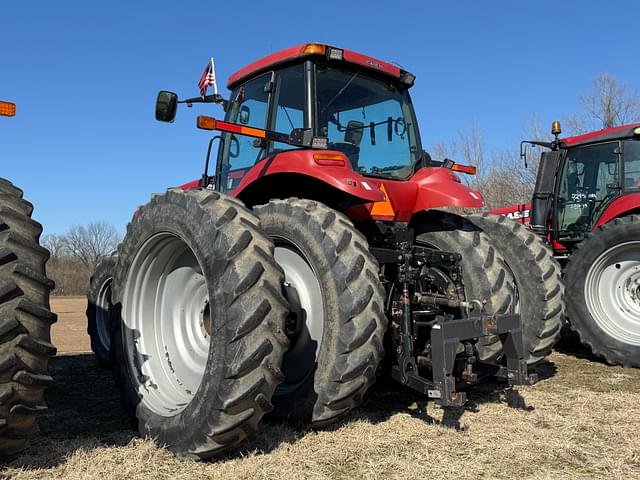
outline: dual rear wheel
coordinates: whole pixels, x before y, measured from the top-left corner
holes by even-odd
[[[361,403],[367,390],[373,383],[384,352],[383,341],[387,326],[384,289],[379,279],[379,267],[368,246],[367,241],[346,216],[318,202],[294,198],[270,201],[249,211],[236,199],[208,190],[171,190],[155,197],[137,212],[120,247],[112,285],[111,336],[115,375],[126,408],[136,428],[183,457],[202,459],[220,454],[254,432],[265,413],[320,427],[336,422]],[[513,311],[516,292],[513,274],[487,234],[466,220],[451,216],[420,225],[417,242],[449,251],[462,252],[468,297],[482,299],[493,313]],[[493,340],[479,346],[483,358],[495,359],[501,354]]]
[[[266,413],[321,427],[336,421],[362,402],[365,391],[372,385],[383,350],[385,328],[384,293],[378,278],[378,265],[370,253],[366,241],[346,217],[317,202],[296,199],[275,200],[250,212],[236,199],[206,190],[172,191],[155,197],[137,212],[118,251],[118,261],[112,285],[111,325],[115,375],[125,407],[137,429],[144,435],[152,437],[181,457],[203,459],[223,453],[253,432]]]

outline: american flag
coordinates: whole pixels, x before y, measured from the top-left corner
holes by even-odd
[[[214,93],[217,93],[217,87],[215,77],[215,70],[213,58],[212,57],[210,61],[206,66],[199,80],[198,85],[200,89],[200,93],[203,98],[205,97],[207,89],[211,85],[214,89]]]

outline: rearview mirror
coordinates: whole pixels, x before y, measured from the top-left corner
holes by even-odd
[[[159,91],[156,102],[155,117],[157,121],[166,122],[173,122],[175,118],[177,109],[178,98],[175,93],[166,91]]]
[[[364,123],[356,120],[350,120],[347,125],[344,137],[345,142],[354,144],[359,147],[362,140],[363,135]]]

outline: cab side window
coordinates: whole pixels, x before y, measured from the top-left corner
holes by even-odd
[[[624,156],[624,183],[623,185],[625,190],[640,190],[640,141],[636,140],[626,140],[624,143],[624,148],[623,152]]]
[[[270,129],[280,133],[290,134],[295,129],[304,127],[305,96],[304,89],[304,74],[303,65],[296,65],[285,69],[277,73],[275,83],[273,114]],[[270,147],[270,154],[292,149],[297,147],[278,142],[273,142]]]
[[[269,90],[268,86],[272,78],[272,73],[267,73],[250,81],[233,91],[231,97],[233,101],[232,106],[226,117],[227,121],[254,128],[265,129],[268,116]],[[247,172],[254,164],[265,156],[265,145],[253,137],[225,132],[222,153],[224,160],[221,175],[221,187],[223,191],[233,191]]]

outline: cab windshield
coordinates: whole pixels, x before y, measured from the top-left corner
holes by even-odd
[[[316,114],[318,135],[328,137],[329,149],[343,152],[349,159],[355,171],[365,175],[396,179],[406,179],[412,175],[419,160],[421,150],[417,124],[408,92],[395,83],[364,76],[362,72],[320,65],[316,66]]]

